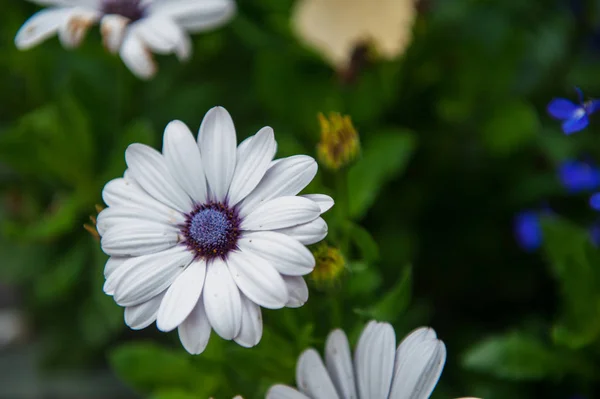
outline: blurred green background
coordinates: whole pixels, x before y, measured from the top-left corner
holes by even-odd
[[[117,58],[104,52],[97,28],[91,29],[82,47],[74,51],[63,50],[56,37],[27,52],[17,52],[13,42],[16,31],[39,7],[22,0],[0,0],[0,310],[25,325],[0,347],[0,398],[117,398],[150,397],[158,399],[229,398],[236,394],[259,399],[274,382],[293,383],[296,357],[309,345],[322,350],[327,333],[336,326],[346,329],[353,343],[369,318],[392,322],[399,338],[420,325],[431,325],[448,347],[448,360],[433,398],[472,396],[494,399],[600,397],[600,255],[589,241],[586,230],[598,217],[587,207],[585,195],[569,196],[556,178],[556,168],[564,159],[586,157],[600,161],[597,120],[587,130],[567,138],[544,111],[552,96],[576,98],[571,87],[578,85],[590,96],[600,95],[600,2],[595,0],[421,0],[411,45],[397,61],[364,61],[352,80],[344,82],[314,51],[301,45],[289,27],[293,0],[239,0],[236,19],[217,31],[193,36],[194,56],[183,65],[173,57],[158,57],[160,69],[156,78],[146,83],[136,79]],[[345,248],[346,272],[330,284],[314,284],[309,277],[310,299],[302,309],[263,310],[265,330],[261,344],[250,350],[213,336],[206,352],[193,358],[182,349],[175,333],[161,334],[153,327],[135,333],[124,326],[122,310],[102,291],[105,257],[95,239],[82,228],[100,203],[103,184],[125,171],[124,150],[130,142],[143,142],[160,149],[163,128],[173,119],[184,120],[195,132],[205,112],[217,104],[227,108],[236,123],[239,141],[266,125],[273,126],[279,144],[278,157],[301,153],[313,155],[320,136],[317,113],[335,111],[350,115],[360,135],[363,156],[346,172],[321,171],[308,191],[332,194],[339,205],[325,217],[330,225],[329,245]],[[550,206],[558,215],[544,222],[544,248],[526,254],[513,239],[513,216],[522,210]],[[348,199],[337,198],[347,181]]]

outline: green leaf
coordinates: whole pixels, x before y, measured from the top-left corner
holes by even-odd
[[[206,376],[194,367],[188,354],[182,351],[176,352],[163,348],[152,343],[138,342],[130,343],[119,346],[110,353],[110,362],[112,367],[123,380],[142,392],[153,392],[159,390],[180,389],[194,391],[199,381]]]
[[[407,164],[416,146],[416,140],[412,132],[400,129],[391,129],[379,133],[366,142],[364,146],[362,159],[350,169],[348,174],[349,206],[351,216],[357,218],[362,217],[375,200],[384,185],[403,171]]]
[[[562,299],[560,306],[562,311],[560,319],[553,328],[553,339],[558,343],[576,349],[589,345],[597,339],[600,333],[600,292],[598,288],[600,284],[600,256],[591,243],[586,231],[567,221],[557,217],[543,219],[544,251],[556,280],[559,285]]]
[[[465,354],[462,360],[463,365],[468,369],[489,374],[499,378],[514,380],[538,380],[550,377],[554,378],[562,375],[571,367],[570,362],[564,353],[558,352],[549,347],[538,339],[521,332],[511,332],[505,335],[489,338],[472,346]]]
[[[526,144],[534,139],[539,127],[539,123],[536,112],[531,104],[521,101],[513,101],[500,106],[483,127],[482,132],[484,141],[491,152],[498,155],[506,155],[522,147]]]
[[[366,310],[358,312],[377,320],[395,322],[402,315],[407,308],[410,302],[412,291],[412,269],[410,265],[404,267],[402,275],[392,289],[383,295],[383,297],[378,301],[373,306]]]
[[[360,252],[360,258],[368,262],[376,262],[379,258],[379,248],[377,243],[368,230],[357,224],[349,222],[348,225],[348,233],[353,242]]]
[[[22,117],[13,129],[0,137],[0,158],[16,170],[28,175],[32,175],[38,178],[44,176],[59,180],[70,185],[85,184],[91,179],[94,154],[93,136],[88,122],[88,118],[81,107],[70,97],[64,94],[57,103],[49,104],[35,110]]]
[[[39,274],[35,280],[34,292],[36,301],[43,303],[55,301],[66,296],[71,292],[74,285],[79,284],[83,268],[86,263],[87,247],[83,241],[77,243],[57,261],[51,263],[51,266],[44,272]]]
[[[162,390],[157,393],[150,398],[155,399],[196,399],[200,398],[196,394],[180,390]]]

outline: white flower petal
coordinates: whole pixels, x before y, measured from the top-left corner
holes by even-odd
[[[428,399],[441,375],[446,359],[446,349],[444,343],[438,339],[434,331],[429,328],[419,328],[410,334],[402,341],[397,350],[393,381],[390,398],[395,399]]]
[[[319,217],[311,222],[291,227],[274,230],[274,231],[287,235],[305,245],[310,245],[320,241],[326,237],[328,232],[328,227],[323,218]]]
[[[313,349],[308,349],[302,353],[298,361],[296,369],[296,380],[299,390],[313,399],[335,399],[339,397],[325,367],[318,353]],[[363,397],[370,399],[370,397]]]
[[[163,155],[170,172],[179,184],[196,203],[203,203],[207,201],[207,192],[206,181],[199,149],[191,132],[187,126],[181,121],[176,120],[169,123],[165,130],[163,145]]]
[[[312,399],[307,396],[301,393],[295,389],[291,387],[279,384],[271,387],[266,395],[266,399]]]
[[[191,42],[186,32],[171,19],[163,15],[151,15],[140,20],[131,25],[129,29],[141,40],[144,42],[148,49],[158,54],[166,54],[175,53],[180,60],[187,60],[191,54]]]
[[[289,298],[287,288],[282,277],[272,265],[266,260],[248,251],[232,251],[229,254],[226,262],[234,281],[242,292],[251,300],[260,306],[271,309],[276,309],[284,307]]]
[[[224,201],[226,197],[234,173],[236,162],[236,134],[234,125],[230,114],[222,107],[214,107],[207,112],[201,124],[198,139],[198,143],[201,154],[207,181],[214,200],[219,201]]]
[[[239,333],[241,327],[242,317],[242,308],[240,294],[238,287],[233,279],[225,262],[218,258],[214,258],[207,266],[207,272],[203,296],[207,316],[215,332],[224,339],[230,340],[236,337]]]
[[[199,354],[204,351],[209,341],[212,329],[209,321],[206,315],[204,303],[202,297],[201,297],[192,311],[183,323],[179,325],[178,330],[179,337],[185,349],[191,354]]]
[[[57,33],[58,29],[63,25],[73,10],[72,8],[51,8],[39,11],[29,18],[19,30],[15,38],[16,47],[21,50],[25,50],[33,47]]]
[[[333,207],[334,203],[334,201],[330,196],[322,194],[305,194],[300,196],[311,200],[317,203],[321,209],[321,213],[325,213],[326,212]]]
[[[311,157],[304,155],[297,155],[282,159],[271,165],[258,185],[239,205],[240,216],[245,217],[260,205],[274,198],[285,196],[293,196],[297,194],[309,184],[317,173],[318,166],[315,160]]]
[[[193,259],[193,254],[186,248],[182,246],[177,246],[162,252],[137,257],[127,261],[110,276],[107,282],[112,279],[118,279],[114,293],[114,300],[121,306],[132,306],[137,305],[146,301],[157,295],[167,289],[175,279]]]
[[[145,80],[152,78],[156,73],[158,68],[147,45],[140,39],[134,30],[127,30],[120,49],[119,54],[126,66],[138,77]]]
[[[107,278],[119,267],[126,261],[130,259],[130,257],[119,257],[111,256],[108,260],[105,266],[104,271],[104,277]]]
[[[135,306],[126,307],[124,312],[125,322],[132,330],[140,330],[145,328],[152,324],[156,320],[158,311],[166,291],[145,302]]]
[[[137,207],[119,206],[111,206],[101,211],[97,218],[96,228],[102,237],[107,230],[115,226],[129,225],[144,222],[153,222],[168,226],[176,226],[183,223],[185,219],[181,213],[170,209],[167,213],[151,211]]]
[[[247,232],[238,240],[237,244],[240,249],[254,253],[266,260],[280,273],[284,275],[297,276],[305,275],[311,272],[315,266],[315,259],[311,252],[303,245],[296,240],[284,234],[271,231],[261,231],[259,232]]]
[[[206,271],[206,262],[203,260],[198,260],[191,263],[175,280],[168,289],[159,309],[157,317],[157,326],[159,330],[167,332],[173,330],[183,322],[191,312],[197,303],[201,294],[203,288]]]
[[[131,144],[126,151],[125,156],[129,171],[138,184],[155,199],[175,209],[185,213],[191,211],[193,206],[192,202],[189,197],[182,188],[178,185],[168,169],[163,156],[157,151],[148,146],[141,144]]]
[[[237,163],[231,184],[229,189],[228,202],[230,206],[234,206],[251,192],[258,184],[266,172],[273,157],[275,148],[275,142],[273,129],[269,127],[265,127],[260,130],[246,146],[242,148],[242,152],[238,149]]]
[[[278,197],[262,204],[241,221],[241,230],[267,230],[278,229],[295,226],[312,221],[319,217],[320,213],[320,208],[315,202],[301,197],[294,196]]]
[[[113,14],[102,16],[100,25],[100,29],[104,46],[110,53],[115,54],[119,51],[125,35],[126,30],[130,21],[124,16]]]
[[[79,8],[75,8],[59,28],[58,34],[61,42],[65,48],[74,48],[80,45],[90,27],[98,20],[101,15],[99,11],[91,9]]]
[[[330,376],[338,392],[342,398],[358,398],[356,391],[356,387],[351,354],[348,340],[345,334],[342,330],[336,329],[330,333],[326,341],[325,358],[325,363]]]
[[[101,242],[102,250],[109,255],[114,256],[136,256],[159,252],[174,246],[180,241],[179,230],[175,227],[169,226],[164,224],[146,221],[137,221],[132,218],[132,223],[116,225],[106,231],[102,237]]]
[[[357,388],[360,398],[381,399],[387,399],[391,386],[394,366],[395,352],[395,334],[391,325],[387,323],[378,323],[372,320],[366,327],[359,339],[355,353],[354,364],[356,372]]]
[[[235,342],[244,347],[250,348],[258,344],[261,339],[263,330],[262,317],[260,307],[255,303],[242,294],[241,296],[242,302],[242,322],[241,329],[237,337],[234,338]]]
[[[106,184],[103,190],[102,195],[104,202],[110,207],[135,207],[140,208],[155,220],[160,217],[167,221],[172,221],[174,225],[182,223],[185,219],[182,213],[170,207],[165,205],[153,198],[147,193],[134,181],[130,178],[118,178],[112,180]],[[126,175],[130,174],[126,171]]]
[[[286,307],[291,308],[297,308],[303,306],[306,302],[308,300],[309,292],[307,285],[303,277],[299,276],[283,276],[285,283],[289,293],[289,299],[287,303],[286,302]]]
[[[151,4],[151,12],[169,17],[175,20],[179,25],[192,32],[196,32],[203,31],[217,27],[223,24],[231,19],[235,13],[236,8],[234,0],[204,0],[200,1],[194,0],[159,0]]]

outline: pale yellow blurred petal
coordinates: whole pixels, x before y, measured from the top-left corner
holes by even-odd
[[[392,59],[402,54],[410,43],[412,39],[412,29],[416,14],[415,0],[298,0],[292,18],[293,29],[298,37],[307,45],[313,47],[320,52],[327,62],[337,68],[347,68],[353,49],[366,42],[373,46],[379,56],[386,59]]]

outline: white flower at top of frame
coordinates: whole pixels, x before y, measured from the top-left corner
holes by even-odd
[[[344,69],[348,67],[353,51],[357,46],[367,43],[374,47],[379,56],[386,59],[392,59],[402,54],[411,42],[413,25],[417,15],[416,0],[297,0],[292,16],[292,27],[297,36],[305,43],[319,52],[329,64],[339,69]]]
[[[230,114],[223,107],[214,107],[204,117],[196,141],[187,126],[179,121],[173,121],[165,129],[162,153],[142,144],[130,144],[125,155],[128,168],[123,177],[110,181],[103,190],[103,200],[109,206],[98,215],[97,226],[103,251],[111,256],[106,265],[104,291],[125,309],[125,322],[133,329],[142,329],[156,321],[158,329],[166,332],[177,328],[183,346],[192,354],[201,353],[206,347],[212,329],[221,337],[247,347],[255,346],[262,337],[261,307],[272,309],[302,306],[308,299],[308,288],[302,276],[312,272],[316,260],[305,246],[322,240],[327,235],[327,223],[319,216],[333,206],[333,198],[320,194],[296,195],[312,181],[317,172],[317,163],[309,156],[299,155],[273,160],[277,148],[273,130],[267,126],[236,146],[236,133]]]
[[[78,47],[90,26],[99,22],[105,48],[114,53],[119,53],[123,61],[134,74],[143,79],[148,79],[155,75],[157,67],[151,53],[166,54],[174,53],[180,60],[187,60],[191,54],[191,43],[188,34],[211,29],[223,24],[232,18],[236,9],[234,0],[50,0],[30,0],[41,4],[51,6],[36,13],[21,27],[16,36],[15,43],[19,49],[28,49],[57,33],[64,47],[70,48]]]
[[[302,353],[297,363],[296,374],[297,389],[283,385],[275,385],[267,392],[267,399],[409,399],[427,399],[432,393],[444,367],[446,356],[446,349],[444,343],[438,339],[434,330],[427,328],[419,328],[407,336],[397,348],[394,330],[390,324],[371,321],[362,332],[352,359],[348,340],[344,332],[338,329],[331,332],[327,340],[325,350],[325,364],[315,349],[308,349]]]

